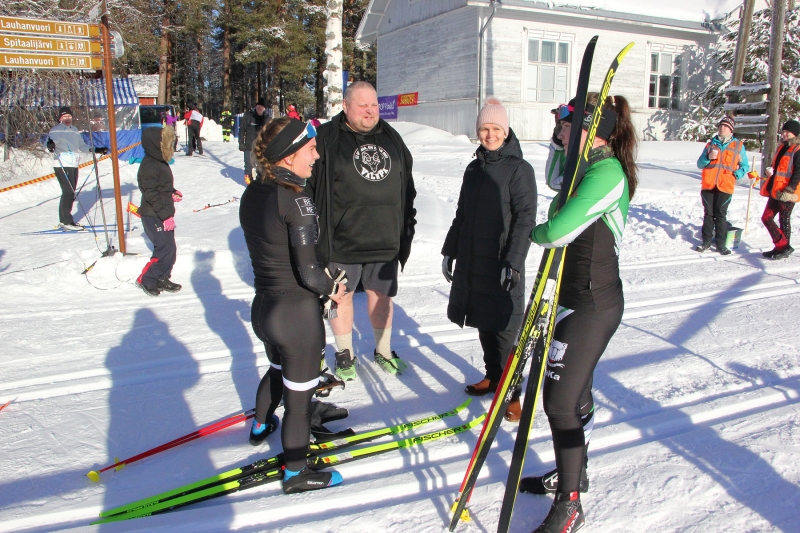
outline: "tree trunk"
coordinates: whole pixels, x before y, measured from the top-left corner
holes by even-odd
[[[167,97],[168,58],[169,50],[169,37],[168,33],[169,21],[168,15],[165,13],[162,18],[161,27],[161,34],[159,52],[159,81],[158,98],[157,103],[162,105],[166,103]]]
[[[256,74],[255,101],[257,101],[262,98],[262,73],[261,62],[255,62]]]
[[[325,57],[324,50],[320,47],[317,51],[317,69],[315,77],[315,100],[316,98],[315,113],[316,118],[325,116],[325,98],[324,94],[325,72]]]
[[[202,111],[204,102],[203,93],[204,93],[203,64],[203,44],[202,37],[198,36],[196,39],[197,47],[197,102],[198,106]]]
[[[787,2],[783,0],[778,0],[773,2],[771,25],[771,36],[769,62],[769,81],[771,86],[767,111],[768,121],[762,160],[762,170],[771,164],[777,144],[777,137],[780,118],[781,77],[782,69],[783,45]]]
[[[230,4],[230,0],[224,0],[224,12],[226,19],[225,25],[223,29],[223,110],[231,111],[232,98],[231,91],[231,55],[230,28],[229,24],[231,13]]]
[[[166,80],[165,87],[165,104],[171,104],[173,101],[172,81],[174,72],[174,64],[173,57],[174,47],[172,38],[168,38],[167,44],[168,48],[167,59]]]
[[[327,0],[325,7],[327,16],[326,33],[326,47],[325,51],[326,59],[325,71],[326,83],[325,91],[326,105],[325,117],[330,118],[342,111],[343,84],[342,71],[342,26],[343,6],[341,0]]]

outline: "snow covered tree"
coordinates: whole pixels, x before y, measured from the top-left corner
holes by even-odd
[[[702,90],[690,96],[694,101],[690,106],[690,111],[678,134],[681,140],[706,140],[716,129],[716,125],[723,114],[723,105],[727,100],[723,92],[730,83],[730,75],[734,60],[738,26],[738,19],[732,26],[731,31],[722,37],[716,49],[712,51],[710,59],[715,62],[727,75],[727,79],[712,81]],[[780,99],[781,123],[790,118],[800,117],[800,7],[786,12],[785,40],[783,50]],[[772,9],[765,9],[754,13],[746,55],[743,79],[745,83],[764,82],[768,80]]]
[[[326,84],[325,89],[326,111],[326,117],[330,118],[342,111],[343,89],[342,60],[342,27],[343,5],[340,0],[327,0],[326,5],[327,18],[325,55],[327,61],[324,73]]]

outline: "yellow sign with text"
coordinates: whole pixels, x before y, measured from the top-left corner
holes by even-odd
[[[65,37],[81,37],[85,38],[100,37],[100,32],[99,25],[61,21],[54,21],[0,16],[0,32],[47,35],[51,35]]]
[[[54,69],[71,70],[97,70],[102,69],[103,63],[102,59],[85,55],[64,55],[42,54],[30,54],[14,52],[0,52],[0,68]]]
[[[21,52],[46,52],[75,54],[98,53],[102,51],[101,42],[84,39],[60,39],[44,37],[35,37],[0,34],[0,49],[11,50]]]

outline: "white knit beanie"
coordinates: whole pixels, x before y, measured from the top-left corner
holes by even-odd
[[[498,125],[503,129],[506,137],[509,135],[509,123],[507,111],[500,100],[496,97],[490,96],[486,100],[478,115],[476,123],[476,134],[482,125],[489,123]]]

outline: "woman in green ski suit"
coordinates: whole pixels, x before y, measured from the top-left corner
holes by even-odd
[[[621,321],[624,305],[622,283],[619,276],[619,246],[627,219],[629,203],[637,185],[637,168],[634,160],[637,143],[635,130],[631,122],[629,105],[623,97],[607,98],[584,177],[574,193],[557,214],[558,196],[553,200],[547,222],[536,227],[530,239],[546,248],[566,246],[555,329],[546,365],[543,390],[544,408],[551,426],[556,460],[556,470],[540,477],[522,479],[519,490],[541,494],[555,492],[556,496],[548,516],[536,532],[547,533],[578,530],[584,523],[579,494],[589,489],[586,471],[586,450],[593,423],[594,407],[591,392],[593,371]],[[562,130],[559,135],[567,150],[573,117],[568,105],[561,121]],[[586,116],[575,120],[577,126],[583,123],[582,141],[585,141],[593,105],[588,105]]]

